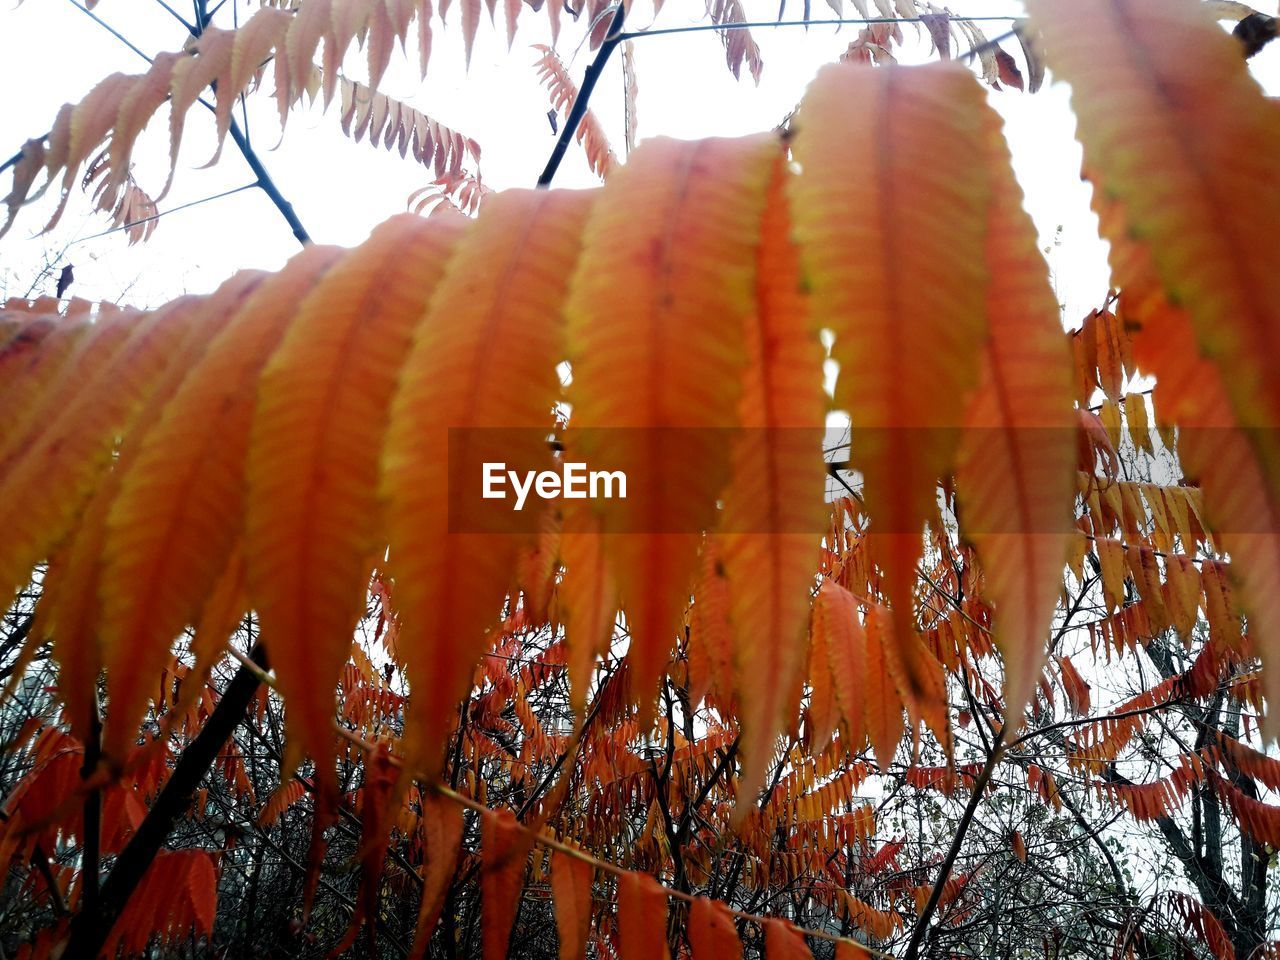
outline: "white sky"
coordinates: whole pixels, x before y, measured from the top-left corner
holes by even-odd
[[[240,267],[276,268],[298,248],[295,240],[263,193],[252,189],[162,218],[150,243],[129,248],[123,233],[64,246],[110,226],[78,191],[58,229],[40,237],[52,197],[20,212],[17,225],[0,244],[0,295],[22,295],[51,253],[75,265],[77,295],[152,305],[182,293],[207,291]],[[507,52],[504,29],[483,22],[469,74],[464,72],[456,6],[449,26],[438,30],[427,81],[419,82],[415,59],[395,58],[382,90],[480,141],[484,182],[495,188],[533,185],[555,141],[546,117],[549,103],[532,67],[537,55],[529,45],[545,41],[545,15],[524,10],[513,50]],[[796,103],[819,66],[836,58],[857,33],[857,27],[756,30],[766,67],[760,86],[731,77],[714,32],[636,41],[639,137],[739,135],[773,127]],[[359,243],[378,222],[405,208],[407,195],[433,178],[427,170],[390,152],[351,142],[338,128],[338,108],[295,111],[281,143],[270,82],[249,100],[250,132],[265,164],[317,243]],[[992,93],[993,102],[1005,117],[1016,164],[1071,323],[1107,290],[1106,248],[1097,238],[1064,87],[1056,84],[1036,95]],[[0,156],[8,157],[27,137],[47,131],[61,103],[78,100],[111,71],[142,72],[147,64],[66,0],[29,0],[0,12]],[[175,184],[162,210],[246,184],[253,177],[230,142],[216,168],[198,169],[212,154],[212,117],[197,108],[190,115]],[[148,54],[181,48],[186,32],[155,0],[101,0],[95,11]],[[619,154],[624,151],[621,57],[616,53],[591,102]],[[164,181],[168,116],[161,110],[135,155],[137,180],[154,193]],[[956,15],[985,16],[1021,13],[1017,0],[955,0]],[[579,81],[592,53],[574,48],[583,29],[567,20],[559,51]],[[575,144],[555,181],[559,186],[590,186],[596,182]],[[693,24],[703,5],[695,0],[667,0],[660,26]],[[1280,50],[1269,49],[1255,60],[1255,72],[1274,93],[1280,90]],[[743,0],[750,19],[775,19],[778,0]],[[636,30],[652,22],[648,3],[636,3],[628,28]],[[231,2],[239,2],[242,19],[257,6],[254,0],[229,0],[216,22],[229,26]],[[357,51],[345,63],[348,76],[364,79],[363,60]],[[904,60],[927,55],[928,41],[902,54]],[[830,16],[826,3],[813,3],[814,17]],[[176,10],[189,18],[188,0],[172,0]],[[1005,24],[984,24],[990,37],[1004,32]],[[787,16],[799,15],[800,0],[791,0]],[[1004,44],[1021,61],[1016,39]],[[50,279],[37,292],[53,292]]]

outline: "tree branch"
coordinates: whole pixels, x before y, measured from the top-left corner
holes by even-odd
[[[547,163],[536,184],[539,189],[549,187],[578,128],[586,113],[590,97],[611,54],[624,37],[621,31],[626,12],[625,4],[620,2],[613,16],[606,39],[602,43],[594,60],[586,70],[583,81]]]
[[[190,806],[195,791],[244,715],[260,683],[256,672],[242,665],[237,671],[202,730],[183,752],[151,809],[118,858],[110,874],[102,885],[96,907],[82,909],[72,921],[65,957],[97,957],[108,935],[178,819]],[[265,651],[259,645],[251,655],[254,663],[265,670],[267,664]]]
[[[230,135],[257,179],[257,185],[268,197],[289,226],[295,238],[303,245],[311,242],[311,238],[296,214],[291,203],[287,201],[265,168],[235,119],[231,118]]]
[[[919,949],[953,868],[984,792],[1004,751],[1003,745],[1004,729],[1002,729],[995,742],[982,771],[973,785],[970,799],[956,828],[955,835],[926,904],[916,924],[904,955],[904,960],[917,960]]]

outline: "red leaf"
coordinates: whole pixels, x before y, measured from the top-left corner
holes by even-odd
[[[1019,90],[1023,90],[1025,86],[1022,75],[1013,57],[1003,49],[997,48],[994,53],[998,68],[1000,81],[1008,86],[1014,87]]]
[[[1027,851],[1025,842],[1020,832],[1015,830],[1011,835],[1011,845],[1014,853],[1018,860],[1025,863],[1027,859]]]

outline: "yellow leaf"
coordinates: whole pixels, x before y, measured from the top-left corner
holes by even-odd
[[[1186,643],[1190,642],[1193,630],[1198,618],[1199,605],[1202,589],[1199,571],[1191,559],[1182,555],[1168,555],[1165,559],[1166,581],[1166,604],[1172,624]]]
[[[1109,613],[1123,608],[1125,598],[1124,583],[1126,576],[1126,568],[1123,545],[1112,538],[1097,537],[1094,542],[1099,562],[1104,595]]]
[[[1145,398],[1142,394],[1129,393],[1124,400],[1124,408],[1129,434],[1136,450],[1144,450],[1148,453],[1154,455],[1155,451]]]

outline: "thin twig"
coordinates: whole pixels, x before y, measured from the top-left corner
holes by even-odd
[[[67,916],[68,912],[61,889],[51,870],[48,857],[41,844],[37,841],[32,850],[31,859],[43,879],[50,894],[50,899],[55,915],[60,918]]]
[[[975,57],[991,49],[997,48],[1002,41],[1015,37],[1019,35],[1019,30],[1014,28],[983,43],[970,49],[961,59],[970,61]]]
[[[540,830],[517,822],[514,827],[530,836],[533,842],[591,864],[599,870],[622,877],[632,872],[609,861],[597,858],[578,848],[562,842]],[[425,779],[412,770],[407,771],[429,789],[469,809],[482,813],[492,812],[492,808],[441,783]],[[243,665],[236,675],[247,673],[272,688],[276,688],[276,679],[263,667],[253,663],[246,655],[233,647],[228,652]],[[336,718],[332,721],[332,728],[337,735],[363,750],[372,749],[372,745],[357,733],[338,722]],[[802,934],[831,942],[850,942],[849,938],[821,930],[801,928]],[[761,925],[772,918],[732,909],[726,906],[732,916]],[[691,894],[663,885],[664,891],[670,896],[691,903],[697,898]],[[893,960],[892,955],[858,943],[870,956]],[[405,770],[404,762],[394,755],[389,759],[394,766]]]
[[[514,827],[530,836],[533,842],[590,864],[598,870],[620,877],[634,873],[609,861],[599,859],[584,851],[518,823]],[[427,785],[434,792],[462,806],[482,814],[493,812],[486,805],[439,783],[432,782]],[[803,935],[834,943],[853,942],[847,937],[842,937],[824,930],[796,927]],[[734,909],[725,904],[725,909],[734,917],[759,925],[775,918],[750,913]],[[662,884],[663,890],[668,896],[690,903],[695,902],[698,897]],[[862,944],[856,944],[872,956],[892,960],[891,955]]]
[[[83,847],[81,869],[82,892],[80,902],[80,912],[91,913],[97,909],[99,890],[101,860],[102,790],[95,784],[87,787],[83,803]],[[89,782],[96,772],[101,753],[101,712],[96,683],[89,699],[89,715],[90,729],[85,744],[82,767],[80,773],[82,781]]]
[[[24,155],[24,151],[20,149],[13,155],[2,163],[0,163],[0,173],[2,173],[18,163]],[[42,141],[48,138],[49,132],[36,139]]]
[[[191,33],[195,32],[194,27],[163,0],[155,0],[158,4]]]
[[[310,242],[310,237],[290,203],[285,198],[265,168],[236,121],[233,117],[230,124],[231,137],[257,179],[256,185],[262,189],[285,220],[297,240],[304,245]],[[151,64],[152,58],[77,0],[67,0],[74,6],[93,20],[136,54]],[[192,32],[199,35],[211,14],[200,16],[200,29]],[[0,171],[20,159],[20,153],[3,166]],[[212,111],[214,106],[201,98],[201,103]],[[202,8],[197,4],[197,13]]]
[[[263,165],[256,152],[249,143],[236,120],[232,118],[230,122],[230,134],[252,171],[257,177],[257,184],[273,203],[291,229],[295,238],[304,246],[312,240],[295,212],[291,203],[284,197]]]
[[[232,195],[259,186],[258,182],[254,181],[221,193],[189,202],[157,213],[150,216],[135,220],[96,234],[75,240],[72,244],[78,244],[106,236],[159,219],[165,216]]]
[[[927,19],[922,17],[904,18],[835,18],[800,20],[786,20],[718,23],[627,32],[618,36],[618,40],[631,40],[655,36],[728,30],[755,29],[836,25],[859,25],[927,23]],[[1006,22],[1018,20],[1017,16],[987,16],[983,17],[958,17],[955,19],[969,22]]]
[[[1019,737],[1010,744],[1011,748],[1017,747],[1030,740],[1060,730],[1075,727],[1112,722],[1157,712],[1169,707],[1178,705],[1182,702],[1180,698],[1171,698],[1146,707],[1100,716],[1094,716],[1060,721],[1027,732]]]
[[[153,59],[100,17],[76,0],[68,0],[71,4],[106,30],[132,51],[149,63],[153,63]]]

